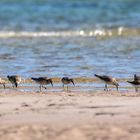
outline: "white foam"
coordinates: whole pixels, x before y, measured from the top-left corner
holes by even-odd
[[[0,38],[5,38],[20,37],[18,38],[23,37],[70,37],[77,36],[90,37],[94,36],[92,37],[101,36],[109,36],[107,37],[114,36],[121,36],[124,32],[128,32],[130,35],[135,33],[137,35],[139,35],[139,32],[140,30],[132,29],[127,29],[127,30],[123,27],[118,27],[120,28],[112,29],[95,29],[87,31],[83,30],[75,31],[56,31],[40,32],[33,32],[23,31],[19,32],[13,31],[0,31]],[[127,34],[128,33],[124,34],[127,35]]]

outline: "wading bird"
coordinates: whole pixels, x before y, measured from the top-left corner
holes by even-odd
[[[16,87],[16,89],[21,81],[21,77],[17,75],[13,75],[9,76],[9,74],[7,77],[10,82],[12,83],[12,86],[13,88]]]
[[[48,79],[45,77],[40,77],[38,78],[30,78],[40,85],[39,88],[40,86],[40,93],[42,90],[42,88],[48,89],[47,88],[43,86],[46,85],[51,84],[53,88],[53,84],[52,79]]]
[[[140,77],[135,74],[134,76],[134,80],[132,81],[126,81],[131,84],[135,87],[135,91],[138,92],[138,90],[140,87]]]
[[[67,85],[67,92],[68,90],[68,84],[72,83],[75,87],[74,80],[72,79],[67,77],[63,77],[61,80],[61,81],[63,84],[63,88],[64,90],[64,86]]]
[[[116,86],[117,92],[118,90],[119,85],[116,79],[112,77],[104,75],[99,75],[95,74],[95,76],[105,83],[105,89],[103,89],[107,91],[108,89],[107,85],[109,84],[114,85]]]

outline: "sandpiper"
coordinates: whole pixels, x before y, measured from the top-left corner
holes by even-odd
[[[0,84],[2,84],[5,90],[5,82],[1,77],[0,80]]]
[[[17,75],[13,75],[9,76],[9,74],[7,77],[10,82],[12,83],[12,87],[14,88],[15,86],[17,88],[19,83],[21,82],[21,77]]]
[[[48,89],[47,88],[43,86],[46,85],[51,84],[53,88],[53,84],[52,79],[47,79],[47,77],[40,77],[38,78],[30,78],[33,80],[37,83],[41,85],[39,86],[40,88],[40,93],[42,90],[42,88]]]
[[[103,89],[107,91],[108,89],[107,84],[115,85],[118,92],[118,87],[119,85],[116,79],[112,77],[104,75],[99,75],[95,74],[96,78],[97,77],[104,82],[105,82],[105,89]]]
[[[134,75],[134,81],[140,81],[140,76],[137,76],[135,73]]]
[[[61,80],[61,81],[63,84],[63,88],[64,90],[64,85],[67,85],[67,92],[68,90],[68,84],[72,83],[75,87],[74,80],[72,79],[67,77],[63,77]]]
[[[140,88],[140,77],[135,74],[134,76],[134,80],[132,81],[126,81],[131,84],[135,87],[135,91],[138,92],[138,88]]]

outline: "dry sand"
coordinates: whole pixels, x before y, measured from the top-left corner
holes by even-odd
[[[1,90],[0,95],[0,140],[79,140],[131,140],[140,140],[140,95],[132,92],[126,92],[118,93],[113,91],[108,93],[102,92],[90,92],[86,93],[82,92],[49,92],[45,94],[29,92],[22,92],[15,90],[5,89],[7,90]]]

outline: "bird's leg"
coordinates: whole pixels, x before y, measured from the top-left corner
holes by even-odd
[[[108,84],[105,84],[105,88],[104,91],[107,91],[108,90],[107,85]]]
[[[118,90],[118,86],[116,86],[117,92]]]
[[[106,91],[105,87],[104,90],[105,91]]]
[[[68,91],[68,84],[67,86],[67,93]]]
[[[6,88],[5,85],[6,84],[3,84],[4,90]]]
[[[40,93],[42,90],[42,88],[40,84],[39,88],[40,86]]]
[[[13,88],[17,88],[18,87],[18,83],[14,82],[16,83],[13,83]]]
[[[63,91],[64,89],[64,83],[63,85]]]
[[[108,87],[106,83],[106,88],[108,92]]]
[[[135,91],[138,92],[138,88],[139,87],[135,86]]]

